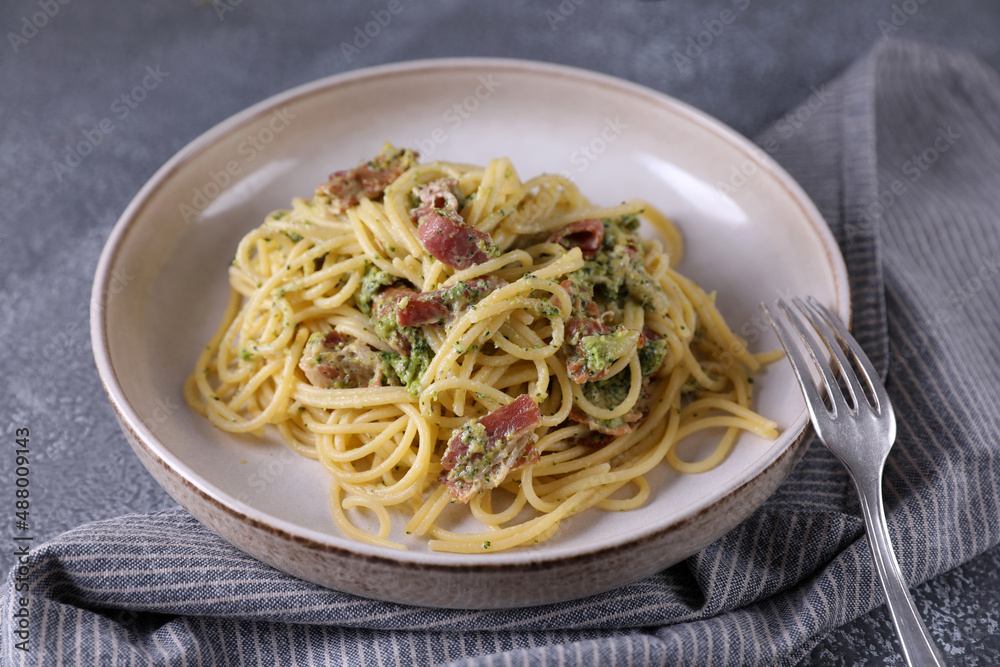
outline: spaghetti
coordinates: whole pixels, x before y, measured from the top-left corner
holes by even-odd
[[[218,427],[233,433],[260,433],[270,424],[297,453],[319,460],[331,475],[330,508],[344,534],[369,543],[402,548],[390,535],[393,522],[405,516],[405,533],[427,539],[430,549],[474,553],[534,544],[553,535],[563,518],[585,509],[628,510],[644,504],[651,492],[644,475],[663,461],[688,474],[718,466],[742,430],[774,438],[777,425],[752,411],[752,372],[774,354],[753,355],[722,319],[711,296],[675,270],[684,246],[676,226],[646,202],[634,199],[613,207],[593,206],[567,178],[549,174],[522,181],[507,158],[495,159],[484,167],[449,163],[418,164],[414,153],[387,147],[371,161],[332,175],[309,200],[295,198],[290,210],[276,211],[240,241],[230,271],[231,296],[221,324],[202,352],[185,387],[186,401]],[[677,443],[704,429],[722,430],[713,454],[699,462],[681,460]],[[640,216],[654,227],[663,241],[642,239],[637,232]],[[477,532],[456,532],[455,522],[470,515],[483,524]],[[376,521],[366,521],[358,509],[367,510]]]

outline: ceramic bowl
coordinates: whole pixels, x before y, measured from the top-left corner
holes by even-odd
[[[684,559],[736,526],[772,493],[800,457],[807,415],[787,362],[773,363],[756,377],[755,409],[779,422],[780,436],[772,441],[744,434],[722,465],[702,474],[680,475],[664,464],[648,476],[654,492],[646,507],[623,513],[592,511],[565,520],[554,538],[532,548],[472,555],[434,553],[413,539],[404,552],[360,544],[338,533],[328,510],[328,476],[317,462],[294,455],[272,434],[263,438],[222,433],[184,405],[180,388],[222,314],[227,292],[227,269],[239,239],[273,210],[287,207],[293,196],[308,196],[330,173],[376,153],[385,141],[419,150],[423,158],[483,164],[495,156],[509,156],[523,179],[542,172],[565,173],[596,203],[612,204],[631,197],[644,197],[674,219],[685,235],[688,250],[680,269],[718,296],[718,305],[732,327],[759,352],[779,346],[759,313],[758,304],[786,294],[812,294],[848,321],[850,310],[846,271],[835,241],[812,203],[789,176],[753,144],[710,117],[663,94],[608,76],[560,66],[515,60],[461,59],[410,62],[357,71],[316,81],[261,102],[212,128],[171,158],[140,191],[117,222],[99,262],[92,297],[92,339],[98,370],[119,422],[136,454],[164,489],[208,527],[240,549],[285,572],[333,589],[406,604],[464,608],[496,608],[543,604],[589,595],[637,580]]]

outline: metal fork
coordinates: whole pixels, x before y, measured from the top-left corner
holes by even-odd
[[[876,571],[885,594],[887,605],[908,666],[944,665],[943,659],[915,607],[894,555],[885,518],[881,487],[884,464],[896,437],[896,420],[887,392],[872,364],[857,342],[838,319],[811,296],[806,303],[793,297],[794,308],[783,300],[777,300],[776,306],[793,326],[798,338],[820,373],[827,400],[823,398],[806,361],[794,341],[796,337],[781,318],[764,304],[760,306],[779,337],[805,398],[812,423],[819,438],[846,466],[856,488]],[[848,353],[860,370],[867,391],[849,361]],[[826,362],[824,348],[832,354],[831,363]],[[817,343],[816,333],[823,343]]]

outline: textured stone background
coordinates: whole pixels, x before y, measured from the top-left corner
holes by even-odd
[[[346,55],[341,46],[389,0],[343,3],[314,0],[242,0],[133,2],[122,0],[9,0],[0,6],[0,290],[0,400],[4,438],[12,441],[15,427],[31,428],[31,530],[39,542],[86,521],[174,506],[135,458],[117,427],[94,368],[89,341],[88,303],[90,286],[101,248],[120,212],[153,172],[188,141],[245,106],[301,83],[349,69],[414,58],[468,55],[522,57],[586,67],[642,83],[687,101],[751,136],[783,115],[870,47],[884,33],[969,50],[1000,67],[1000,4],[969,0],[921,0],[830,3],[771,0],[647,1],[560,0],[481,2],[400,0],[402,9],[363,49]],[[955,665],[1000,665],[1000,548],[995,550],[917,589],[918,605]],[[824,637],[804,664],[811,665],[902,665],[886,615],[878,611]],[[13,514],[13,442],[0,457],[0,506]],[[677,58],[700,33],[714,26],[718,33],[687,67],[678,67]],[[68,148],[101,129],[101,141],[77,164],[64,170]],[[145,98],[130,108],[119,100],[152,72],[159,72]],[[0,566],[5,572],[13,561],[9,549],[1,549]],[[715,21],[725,9],[735,18],[720,30]],[[4,534],[14,534],[13,515]]]

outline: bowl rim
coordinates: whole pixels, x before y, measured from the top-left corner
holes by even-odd
[[[751,476],[741,472],[739,484],[702,501],[704,505],[689,506],[679,518],[667,524],[645,529],[613,544],[570,548],[560,552],[531,553],[527,550],[459,557],[418,551],[394,551],[296,525],[263,512],[223,492],[180,459],[146,426],[129,400],[115,370],[108,341],[107,296],[118,254],[131,230],[160,187],[190,161],[224,137],[282,107],[334,88],[374,79],[445,70],[495,70],[532,75],[554,76],[588,85],[596,85],[636,97],[674,113],[712,133],[753,160],[779,185],[820,239],[834,276],[835,295],[840,313],[851,320],[851,305],[847,269],[835,238],[816,207],[799,185],[762,149],[726,125],[694,107],[667,94],[627,80],[578,67],[516,58],[453,57],[413,60],[368,67],[323,77],[274,94],[223,120],[190,141],[158,169],[137,192],[114,225],[97,263],[90,303],[91,342],[99,377],[117,418],[135,446],[141,446],[149,458],[172,473],[212,505],[235,519],[310,549],[364,561],[374,561],[416,569],[483,571],[518,568],[535,571],[582,561],[636,547],[695,521],[724,499],[735,494],[801,448],[809,421],[805,408],[778,438],[789,437],[785,447],[770,446],[759,458],[767,463]],[[350,541],[350,549],[330,540]]]

